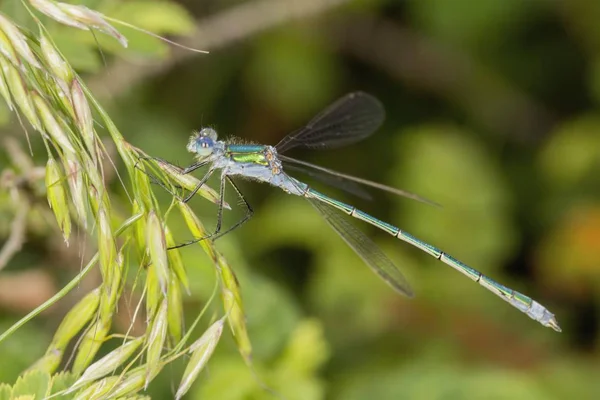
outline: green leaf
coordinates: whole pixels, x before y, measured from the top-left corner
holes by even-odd
[[[12,395],[12,387],[9,385],[4,383],[0,383],[0,400],[11,400]]]
[[[33,371],[27,372],[22,376],[18,378],[14,386],[12,395],[14,397],[22,395],[34,395],[36,399],[41,399],[47,396],[50,388],[50,375],[46,372],[34,370]]]
[[[64,391],[72,385],[76,380],[77,376],[69,372],[63,372],[56,374],[52,377],[51,386],[51,390],[50,394],[56,396],[51,398],[54,400],[65,400],[73,397],[71,394],[59,395],[55,395],[58,393]]]

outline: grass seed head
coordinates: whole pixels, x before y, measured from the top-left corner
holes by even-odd
[[[18,27],[13,24],[10,20],[0,13],[0,28],[3,32],[10,42],[13,48],[19,56],[32,66],[38,69],[42,68],[32,51],[25,36]],[[19,62],[14,65],[21,65]]]
[[[110,220],[108,212],[103,202],[102,202],[97,216],[98,230],[98,246],[100,257],[100,266],[103,279],[104,282],[111,282],[111,274],[115,271],[113,271],[116,255],[116,248],[114,236],[110,223]]]
[[[41,53],[46,64],[55,77],[59,79],[66,84],[70,84],[73,79],[73,71],[68,63],[64,59],[50,39],[42,32],[40,34],[40,43]]]
[[[34,106],[33,101],[25,83],[19,71],[12,65],[5,60],[0,58],[5,78],[13,98],[14,102],[18,105],[20,110],[32,126],[39,132],[45,134]]]
[[[182,398],[187,392],[212,355],[220,339],[223,330],[224,320],[223,318],[212,324],[199,339],[194,342],[190,348],[192,354],[187,365],[176,393],[176,399],[178,400]]]
[[[96,288],[89,293],[84,297],[66,314],[54,335],[50,348],[52,348],[64,350],[73,337],[93,318],[98,307],[100,299],[100,288]]]
[[[145,340],[144,336],[126,342],[107,354],[103,357],[89,366],[83,373],[79,379],[73,384],[69,390],[72,391],[78,389],[82,386],[97,380],[109,374],[113,373],[129,359]]]
[[[96,157],[95,147],[96,141],[93,125],[94,123],[91,110],[84,92],[79,81],[76,79],[71,82],[70,93],[76,118],[77,125],[87,147],[89,152],[95,160]]]
[[[152,263],[150,267],[155,270],[163,296],[166,296],[169,276],[168,260],[165,236],[162,222],[154,211],[151,211],[148,215],[146,229],[146,241]]]
[[[171,342],[174,347],[181,339],[182,335],[184,314],[182,297],[181,284],[175,273],[171,271],[169,282],[167,302],[168,300],[168,312],[167,316],[168,324],[168,330]]]
[[[71,222],[65,189],[63,185],[64,181],[60,168],[57,163],[53,158],[49,158],[46,169],[45,185],[46,183],[48,201],[58,223],[59,227],[63,234],[64,240],[68,243],[71,231]]]
[[[148,342],[146,361],[145,387],[147,387],[151,380],[157,375],[161,368],[160,365],[160,358],[165,345],[168,324],[167,320],[168,308],[168,303],[166,299],[164,299],[161,304],[155,317],[152,323],[149,327],[147,342]]]
[[[57,4],[60,9],[73,20],[82,24],[88,29],[90,28],[94,28],[117,39],[123,47],[127,47],[127,39],[116,29],[105,20],[104,15],[98,12],[81,5],[76,5],[59,2]]]
[[[189,280],[186,272],[183,263],[179,249],[172,249],[168,251],[168,257],[169,265],[172,270],[176,275],[177,280],[183,285],[189,294]],[[165,237],[168,248],[175,246],[175,242],[172,234],[169,228],[165,225]]]
[[[88,27],[84,24],[74,19],[61,9],[55,1],[45,0],[29,0],[32,6],[42,13],[60,23],[77,28],[84,30],[88,30]]]
[[[55,117],[56,113],[51,110],[47,102],[37,93],[33,92],[31,95],[36,108],[41,119],[45,130],[52,139],[60,146],[63,151],[74,155],[76,152],[67,134]]]
[[[90,326],[84,336],[77,350],[72,369],[73,373],[80,374],[90,365],[102,344],[103,344],[111,325],[111,319],[107,320],[99,320]]]

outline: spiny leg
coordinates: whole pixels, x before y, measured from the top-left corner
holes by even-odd
[[[203,240],[215,240],[224,235],[238,228],[250,219],[253,215],[254,211],[237,186],[228,175],[224,175],[221,180],[220,189],[220,195],[216,227],[213,233],[203,237],[194,239],[190,241],[168,248],[168,250],[185,247]],[[225,179],[231,184],[239,198],[242,200],[246,208],[246,214],[237,222],[225,231],[221,232],[223,212]]]
[[[180,201],[187,203],[198,191],[207,181],[213,173],[214,173],[215,169],[211,168],[200,181],[193,190],[190,194]],[[221,194],[220,204],[219,208],[222,208],[223,204],[223,198]],[[186,171],[188,172],[183,172],[184,174],[192,171]],[[220,185],[223,186],[223,180]],[[223,192],[223,188],[221,188],[221,192]],[[195,168],[196,169],[200,167]]]

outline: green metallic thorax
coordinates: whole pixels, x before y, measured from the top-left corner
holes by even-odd
[[[227,145],[225,151],[225,155],[233,161],[239,163],[249,163],[262,165],[267,166],[269,165],[269,161],[267,160],[266,155],[265,146],[261,145]]]

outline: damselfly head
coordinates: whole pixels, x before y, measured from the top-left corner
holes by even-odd
[[[210,128],[202,128],[199,132],[195,132],[190,138],[187,148],[188,152],[196,153],[199,157],[204,158],[209,156],[212,154],[217,137],[217,133],[214,129]]]

